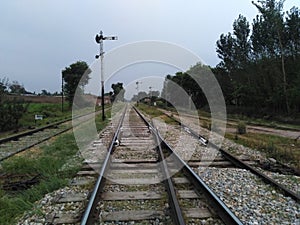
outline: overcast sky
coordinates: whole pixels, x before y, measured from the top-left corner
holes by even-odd
[[[0,7],[0,25],[1,29],[0,54],[0,78],[6,77],[11,81],[15,80],[24,85],[26,90],[39,93],[43,89],[53,92],[60,91],[61,71],[66,67],[79,60],[85,61],[90,65],[94,62],[96,53],[98,55],[99,48],[94,39],[95,35],[102,29],[105,35],[118,35],[118,41],[105,41],[104,47],[106,52],[119,46],[133,42],[147,40],[154,40],[170,42],[181,46],[190,50],[199,56],[208,65],[215,66],[219,61],[216,54],[216,42],[222,33],[232,32],[232,24],[239,14],[245,15],[250,23],[258,12],[255,7],[251,4],[251,0],[190,0],[186,1],[182,0],[88,0],[85,1],[72,0],[1,0]],[[293,6],[299,7],[299,0],[285,0],[285,10],[289,10]]]

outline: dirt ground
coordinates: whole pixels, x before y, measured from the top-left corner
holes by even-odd
[[[247,125],[247,132],[256,133],[260,133],[274,135],[280,136],[293,139],[300,142],[300,130],[289,130],[279,129],[262,126]],[[227,125],[226,132],[230,133],[234,133],[236,132],[236,128],[237,123],[231,121],[227,121]],[[188,114],[181,114],[192,118],[197,118],[199,117],[195,117]],[[169,112],[165,110],[159,109],[163,112],[168,114]],[[209,118],[205,118],[205,120],[209,121]]]
[[[256,133],[261,133],[275,135],[289,138],[300,141],[300,130],[298,131],[287,130],[271,128],[269,127],[257,126],[247,125],[247,132]],[[236,128],[227,127],[227,132],[231,133],[235,133],[236,132]]]

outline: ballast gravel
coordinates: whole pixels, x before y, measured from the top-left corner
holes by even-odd
[[[253,174],[246,170],[234,168],[205,168],[205,172],[199,167],[199,174],[204,181],[209,185],[220,198],[236,215],[245,224],[253,225],[256,224],[291,224],[296,225],[300,224],[300,204],[289,197],[284,196],[269,185],[266,184]]]
[[[251,225],[262,224],[283,224],[300,225],[300,204],[289,197],[285,197],[271,186],[265,183],[259,178],[247,170],[235,168],[198,167],[196,170],[201,178],[210,186],[220,198],[236,215],[245,224]],[[162,133],[169,144],[176,149],[177,154],[183,156],[187,155],[187,146],[193,146],[195,150],[192,157],[200,156],[199,159],[207,154],[207,149],[197,141],[193,140],[189,134],[181,132],[178,127],[167,124],[161,124],[161,121],[156,121],[157,126],[160,127]],[[222,148],[231,152],[236,155],[256,161],[260,161],[267,160],[264,154],[260,152],[235,143],[227,139],[223,139]],[[292,190],[299,193],[300,179],[298,176],[285,175],[263,171],[267,175],[272,177]],[[208,131],[202,128],[204,134],[208,135]]]

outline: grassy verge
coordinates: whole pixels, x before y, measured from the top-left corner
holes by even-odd
[[[61,110],[61,104],[49,103],[30,103],[27,111],[22,117],[20,121],[20,125],[23,127],[33,126],[38,125],[46,125],[46,124],[58,121],[71,117],[71,110],[65,107],[63,113]],[[34,120],[36,113],[37,115],[41,115],[43,116],[43,120],[39,120],[35,122],[35,118]]]
[[[243,116],[233,115],[228,115],[228,118],[229,122],[233,122],[235,123],[239,121],[243,121],[244,122],[248,125],[257,126],[262,126],[279,129],[288,130],[299,130],[300,128],[300,126],[298,125],[286,123],[277,122],[277,121],[254,118],[251,118]]]
[[[0,225],[10,225],[16,223],[16,218],[20,216],[27,210],[34,210],[38,213],[38,209],[35,209],[34,202],[42,198],[44,195],[67,185],[70,180],[80,169],[82,159],[77,155],[78,149],[73,133],[66,133],[50,141],[50,144],[37,147],[5,161],[1,164],[2,168],[0,173],[15,174],[39,174],[41,179],[37,184],[26,190],[17,192],[5,192],[0,185]],[[103,129],[108,122],[108,120],[101,122],[101,114],[96,117],[96,126],[98,130]]]
[[[24,191],[11,193],[5,193],[2,189],[0,199],[0,224],[12,224],[16,216],[21,215],[23,212],[32,208],[34,202],[42,198],[45,194],[57,189],[67,184],[69,178],[76,174],[80,166],[73,166],[68,168],[64,171],[59,170],[70,158],[74,157],[78,149],[77,148],[73,134],[69,134],[65,134],[59,137],[49,146],[43,146],[37,153],[38,156],[33,158],[29,152],[21,156],[14,157],[2,163],[3,171],[9,174],[40,174],[41,179],[40,182],[29,189]]]
[[[69,118],[71,118],[72,114],[71,110],[66,107],[68,106],[65,106],[63,113],[61,110],[61,104],[51,103],[30,103],[28,106],[27,112],[23,114],[19,121],[19,131],[22,131],[36,127],[44,126],[48,124],[63,120]],[[0,133],[0,138],[2,138],[10,135],[16,131],[12,130],[11,131],[1,132]],[[43,120],[39,120],[35,121],[35,115],[41,115],[43,116]]]
[[[295,168],[300,169],[300,143],[293,140],[289,138],[282,137],[273,135],[256,133],[247,133],[242,135],[238,135],[229,133],[226,133],[225,137],[230,139],[237,143],[266,153],[268,157],[274,158],[280,162],[292,164]]]
[[[178,123],[176,122],[171,118],[166,115],[155,107],[140,103],[137,107],[138,109],[142,111],[146,114],[152,118],[158,118],[162,119],[165,123],[173,125],[178,125]],[[175,114],[176,114],[175,110],[174,113]]]
[[[150,106],[145,104],[139,103],[139,106],[138,104],[137,108],[145,113],[152,118],[157,117],[161,117],[159,116],[165,115],[155,107]]]
[[[98,132],[102,130],[108,123],[109,122],[108,120],[111,116],[111,108],[110,108],[106,110],[105,111],[105,117],[106,117],[105,121],[102,121],[102,114],[99,114],[99,115],[95,117],[95,120],[96,128]]]

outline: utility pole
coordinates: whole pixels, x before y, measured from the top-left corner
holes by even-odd
[[[61,91],[61,110],[63,113],[63,107],[64,109],[63,105],[64,107],[64,95],[63,91],[64,93],[63,79],[63,74],[62,76]]]
[[[192,98],[193,94],[191,93],[189,93],[189,98],[188,96],[189,100],[188,103],[189,101],[189,110],[191,110],[192,100]],[[190,92],[190,91],[189,90],[189,92]]]
[[[139,81],[136,82],[137,98],[137,107],[139,102],[138,96],[139,98],[139,84],[143,83]]]
[[[100,31],[100,33],[96,35],[95,39],[98,44],[100,44],[100,54],[98,55],[96,55],[96,59],[98,59],[100,55],[100,64],[101,68],[100,72],[101,80],[101,97],[102,115],[102,121],[106,120],[105,119],[104,104],[104,69],[103,60],[104,56],[103,45],[103,40],[116,40],[118,39],[117,36],[110,36],[104,37],[102,31]]]
[[[149,88],[149,96],[150,102],[149,100],[149,105],[151,105],[152,101],[152,92],[151,91],[152,87],[150,85]]]

